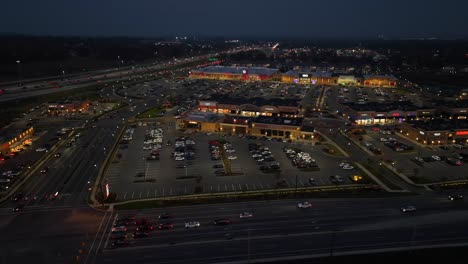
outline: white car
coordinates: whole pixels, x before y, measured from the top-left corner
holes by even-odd
[[[175,159],[177,161],[181,161],[185,160],[185,157],[181,156],[176,156]]]
[[[424,161],[421,157],[415,157],[415,160],[421,163],[425,162]]]
[[[432,155],[431,158],[434,160],[439,161],[442,159],[440,157],[436,155]]]
[[[350,166],[350,164],[345,162],[341,162],[339,165],[340,167],[349,166]]]
[[[388,141],[387,138],[380,138],[380,142],[387,142]]]
[[[185,224],[185,228],[195,228],[200,227],[200,223],[197,221],[189,221],[191,222],[186,222]]]
[[[354,167],[348,164],[344,166],[341,168],[345,170],[350,170],[354,169]]]
[[[301,208],[311,208],[312,206],[312,204],[308,202],[302,202],[296,205],[298,206],[296,207]]]
[[[416,211],[416,207],[412,205],[408,205],[401,207],[401,211],[404,212],[412,212]]]
[[[234,160],[237,159],[237,156],[228,156],[229,161],[230,160]]]
[[[243,212],[241,213],[240,214],[240,218],[249,218],[253,217],[253,214],[250,212]]]
[[[48,150],[45,148],[38,148],[37,147],[36,152],[45,152]]]

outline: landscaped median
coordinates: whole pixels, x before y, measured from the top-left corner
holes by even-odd
[[[144,112],[137,115],[136,118],[153,118],[161,116],[162,113],[164,109],[162,106],[158,106],[147,110]]]
[[[121,210],[125,210],[149,208],[183,205],[190,205],[227,202],[244,201],[272,200],[277,199],[300,198],[312,198],[329,197],[333,193],[333,197],[346,196],[353,196],[362,197],[389,194],[378,187],[380,186],[369,184],[364,185],[354,184],[352,185],[329,186],[319,187],[278,189],[274,190],[253,191],[235,192],[230,192],[210,194],[198,194],[157,198],[128,201],[110,204],[105,204],[105,206],[113,206],[114,209]]]

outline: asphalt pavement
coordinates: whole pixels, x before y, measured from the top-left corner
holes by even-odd
[[[429,196],[364,199],[334,199],[312,200],[313,207],[308,209],[297,209],[298,200],[288,200],[178,207],[128,212],[120,212],[114,217],[131,216],[150,219],[156,227],[160,222],[157,217],[162,211],[172,213],[173,218],[165,221],[173,222],[175,226],[173,230],[163,230],[153,231],[148,238],[130,239],[129,246],[122,248],[112,248],[109,241],[103,251],[94,258],[92,263],[131,262],[152,263],[192,263],[218,263],[230,261],[242,261],[238,263],[262,259],[320,255],[338,254],[358,250],[365,251],[384,248],[416,246],[441,243],[463,242],[468,236],[467,224],[465,220],[468,216],[466,204],[448,201],[445,195],[438,194]],[[417,207],[417,211],[412,213],[401,213],[400,207],[411,203]],[[213,219],[226,218],[231,219],[231,224],[224,226],[213,226]],[[184,223],[188,221],[200,221],[201,227],[192,229],[184,229]],[[239,212],[248,211],[253,213],[253,218],[239,219]],[[105,241],[109,238],[110,227],[103,236]]]

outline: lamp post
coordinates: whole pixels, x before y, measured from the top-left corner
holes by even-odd
[[[21,78],[20,77],[20,65],[21,61],[20,60],[16,60],[17,70],[17,81],[19,82]]]

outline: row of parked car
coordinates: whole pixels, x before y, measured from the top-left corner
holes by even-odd
[[[280,171],[281,169],[279,162],[275,160],[274,156],[269,149],[269,148],[260,143],[249,143],[248,147],[251,154],[252,158],[256,161],[257,165],[260,165],[259,169],[262,171],[266,172],[275,171]]]
[[[178,161],[191,160],[195,159],[195,142],[192,138],[188,137],[180,137],[178,138],[177,138],[174,144],[175,144],[175,150],[172,155],[175,161]],[[171,144],[169,141],[167,145]]]
[[[318,168],[319,167],[314,158],[313,160],[309,153],[297,150],[287,147],[286,147],[282,149],[286,155],[291,161],[292,165],[300,169],[314,168]]]

